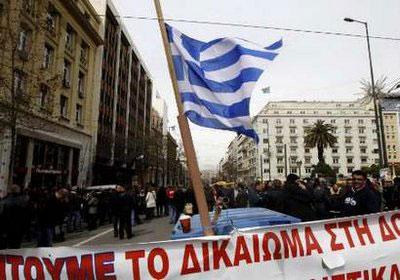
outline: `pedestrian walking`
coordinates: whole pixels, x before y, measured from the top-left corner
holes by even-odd
[[[156,192],[155,192],[153,187],[151,186],[150,186],[146,195],[146,218],[147,220],[151,220],[153,218],[156,205]]]

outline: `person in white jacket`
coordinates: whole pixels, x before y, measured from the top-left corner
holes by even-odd
[[[153,187],[151,186],[150,186],[146,195],[146,218],[147,220],[151,220],[153,218],[156,205],[156,193]]]

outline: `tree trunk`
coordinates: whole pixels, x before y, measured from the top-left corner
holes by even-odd
[[[8,188],[9,190],[13,183],[14,167],[15,158],[16,148],[16,142],[17,138],[16,127],[15,125],[12,125],[10,128],[11,135],[10,136],[11,145],[10,149],[9,160],[9,165],[8,184]]]
[[[324,158],[324,149],[323,145],[319,145],[317,146],[318,154],[318,158],[319,164],[321,164],[325,163]]]

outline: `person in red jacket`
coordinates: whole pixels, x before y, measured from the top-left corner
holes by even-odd
[[[176,209],[173,202],[174,200],[175,192],[175,188],[172,186],[168,186],[166,189],[166,196],[167,200],[168,212],[171,225],[172,224],[175,222],[176,218]]]

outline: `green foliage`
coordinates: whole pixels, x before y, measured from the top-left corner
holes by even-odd
[[[318,151],[318,158],[319,164],[324,162],[324,156],[323,158],[324,149],[328,147],[333,147],[337,141],[337,137],[333,134],[335,127],[330,124],[325,124],[323,120],[319,120],[311,126],[307,128],[305,132],[305,136],[304,141],[307,147],[317,147]]]
[[[369,167],[362,167],[361,169],[369,175],[373,177],[375,177],[375,178],[380,176],[380,167],[381,166],[377,165],[374,164]]]
[[[314,165],[312,170],[311,177],[315,177],[316,175],[319,177],[329,177],[334,178],[336,177],[336,173],[335,172],[328,164],[319,162],[317,165]]]

